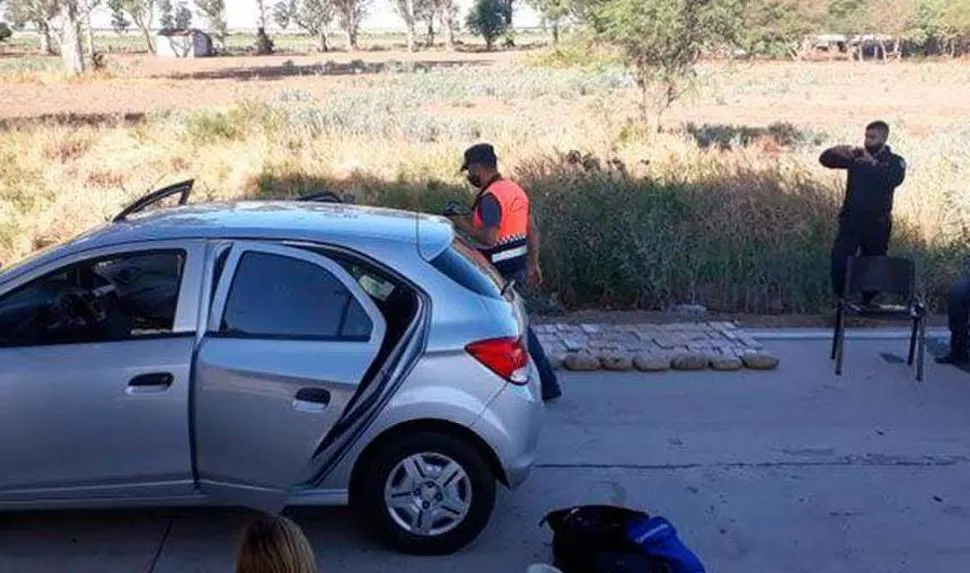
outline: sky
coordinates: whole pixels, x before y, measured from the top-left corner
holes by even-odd
[[[400,18],[391,7],[391,0],[373,0],[373,6],[368,17],[361,25],[363,31],[403,30],[404,26]],[[226,0],[228,25],[230,29],[239,28],[255,28],[258,12],[256,0]],[[518,27],[534,27],[540,23],[535,13],[521,1],[514,17],[514,25]],[[102,6],[93,15],[93,27],[98,28],[110,28],[110,12]],[[461,21],[464,22],[464,17],[474,0],[456,0],[459,8]],[[266,0],[268,12],[277,0]],[[193,6],[192,1],[188,0],[188,5]],[[270,28],[276,27],[270,24]]]

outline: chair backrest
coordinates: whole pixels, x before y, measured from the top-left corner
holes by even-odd
[[[915,263],[912,259],[901,257],[875,256],[850,257],[847,268],[845,293],[849,295],[871,291],[894,295],[909,299],[915,297],[916,281]]]

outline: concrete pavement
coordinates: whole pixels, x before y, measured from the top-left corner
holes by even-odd
[[[371,543],[343,510],[301,509],[289,512],[305,529],[317,551],[322,572],[521,572],[530,563],[549,559],[549,532],[537,526],[545,511],[573,504],[605,502],[633,505],[669,517],[712,572],[846,572],[963,571],[970,559],[970,374],[928,363],[926,381],[919,385],[908,368],[880,355],[905,356],[905,340],[848,340],[844,376],[834,377],[824,340],[764,340],[765,346],[782,359],[778,371],[703,372],[562,374],[566,395],[548,408],[539,468],[521,490],[502,494],[491,526],[473,547],[451,558],[411,558],[388,554]],[[232,571],[236,531],[247,515],[243,510],[204,510],[26,513],[0,515],[0,572],[142,572],[175,573]]]

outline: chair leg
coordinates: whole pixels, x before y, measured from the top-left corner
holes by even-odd
[[[925,350],[925,339],[926,321],[925,316],[921,316],[919,320],[918,337],[918,347],[917,370],[917,381],[922,383],[924,376]]]
[[[840,303],[839,309],[837,310],[833,335],[831,353],[830,359],[834,360],[836,357],[837,343],[837,339],[844,322],[843,312]]]
[[[914,359],[919,325],[921,321],[920,317],[918,317],[913,319],[912,326],[907,363],[908,366],[912,366]]]

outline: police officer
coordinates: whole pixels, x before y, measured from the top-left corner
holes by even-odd
[[[895,189],[905,180],[906,164],[903,158],[893,153],[888,145],[889,127],[885,122],[875,121],[866,126],[864,147],[837,146],[826,150],[820,156],[820,163],[827,168],[847,170],[847,181],[845,197],[839,216],[838,232],[831,251],[831,280],[834,293],[838,298],[843,292],[848,259],[859,254],[863,256],[879,256],[887,254],[892,226],[892,209]],[[863,304],[870,304],[877,293],[868,292],[863,295]]]
[[[461,168],[470,184],[480,190],[473,204],[471,218],[453,217],[456,227],[479,243],[482,251],[506,280],[513,280],[519,285],[528,285],[534,288],[541,284],[542,276],[539,260],[539,233],[532,220],[528,197],[523,188],[513,181],[502,177],[497,168],[497,158],[492,144],[482,143],[468,148],[464,153],[464,160]],[[562,395],[556,375],[538,339],[530,326],[528,330],[528,349],[537,367],[541,382],[543,400],[552,400]]]
[[[970,311],[970,261],[968,261],[967,273],[952,286],[949,292],[947,310],[949,329],[951,333],[950,350],[947,355],[937,358],[937,363],[963,365],[970,364]]]

